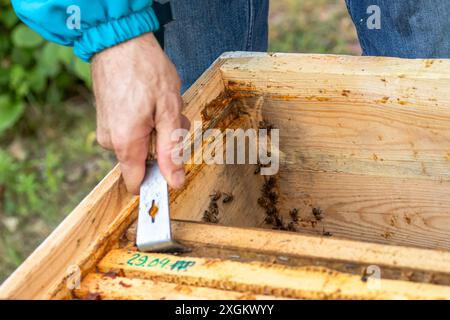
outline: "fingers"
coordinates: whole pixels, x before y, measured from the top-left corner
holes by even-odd
[[[138,131],[135,125],[134,128],[127,128],[127,124],[130,125],[134,122],[121,121],[121,126],[111,126],[105,114],[97,110],[97,141],[103,148],[114,151],[119,162],[122,175],[128,191],[134,194],[138,194],[141,182],[143,180],[145,173],[146,158],[148,150],[148,132],[152,129],[147,124],[137,125],[143,127]],[[136,136],[136,132],[141,132],[142,137]]]
[[[139,194],[140,185],[145,175],[146,161],[148,153],[149,141],[149,134],[139,137],[134,137],[134,132],[148,132],[152,130],[152,126],[147,123],[143,124],[141,128],[128,129],[122,128],[105,129],[104,121],[97,124],[97,139],[100,145],[106,149],[113,150],[116,154],[127,189],[130,193]],[[171,135],[173,131],[180,128],[188,130],[190,127],[190,122],[180,111],[182,107],[182,102],[181,98],[174,97],[167,99],[162,99],[157,110],[161,110],[158,115],[158,124],[156,128],[157,134],[157,146],[158,162],[162,173],[171,187],[178,188],[184,184],[185,177],[183,164],[175,164],[172,158],[172,150],[180,141],[171,141]]]
[[[157,149],[158,163],[161,171],[168,183],[173,188],[178,188],[182,187],[185,181],[185,175],[183,163],[175,163],[172,158],[172,151],[178,143],[178,141],[173,141],[171,138],[173,131],[179,129],[189,129],[189,121],[185,116],[181,114],[182,104],[182,98],[177,94],[168,94],[158,100],[155,117],[157,136]]]
[[[97,139],[100,145],[107,149],[113,150],[116,154],[127,189],[130,193],[139,194],[140,185],[145,175],[146,166],[149,144],[149,134],[135,138],[133,132],[147,132],[153,129],[148,125],[144,125],[145,128],[130,130],[123,129],[119,131],[117,127],[112,132],[109,130],[101,130],[102,126],[98,126],[97,135]],[[156,128],[157,132],[157,146],[158,162],[162,173],[171,187],[178,188],[184,184],[185,176],[183,164],[175,164],[172,158],[172,150],[180,141],[171,141],[171,135],[173,131],[180,128],[188,130],[190,126],[190,121],[178,111],[181,110],[181,100],[173,99],[163,99],[164,104],[157,109],[171,109],[174,111],[164,111],[160,112],[158,124]],[[175,107],[168,107],[169,104]]]
[[[112,142],[120,167],[127,189],[130,193],[139,194],[140,186],[145,175],[147,154],[149,145],[149,136],[148,134],[142,137],[134,138],[131,132],[128,134],[118,135],[114,133],[112,135]]]

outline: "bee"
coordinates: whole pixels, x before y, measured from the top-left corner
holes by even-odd
[[[275,220],[275,218],[271,215],[269,215],[265,217],[265,220],[264,220],[266,224],[274,224]]]
[[[276,207],[272,206],[266,209],[266,214],[270,216],[274,216],[278,215],[278,211]]]
[[[270,203],[276,204],[278,201],[278,194],[276,192],[272,191],[268,193],[268,199],[272,202]]]
[[[293,222],[298,222],[299,220],[298,211],[299,210],[295,208],[291,210],[290,210],[289,214]]]
[[[287,226],[287,230],[290,231],[296,232],[297,230],[296,224],[292,221],[293,222],[289,222],[289,224]]]
[[[312,209],[312,213],[317,221],[321,221],[323,218],[323,214],[322,210],[318,207]]]
[[[212,201],[216,201],[220,199],[222,194],[221,193],[220,191],[214,191],[210,196],[210,197]]]
[[[268,199],[265,197],[262,197],[258,198],[258,203],[262,208],[266,208],[266,209],[270,207],[270,203]]]
[[[211,201],[209,205],[209,210],[211,210],[218,209],[218,205],[216,201]]]
[[[265,223],[273,226],[273,229],[284,230],[288,230],[289,226],[284,223],[282,218],[279,214],[279,212],[276,206],[279,198],[279,194],[273,190],[276,184],[276,178],[272,176],[273,177],[266,178],[264,183],[261,189],[262,196],[258,199],[258,203],[262,208],[266,209]],[[255,171],[255,174],[260,172],[260,168],[263,167],[259,162],[258,166]]]
[[[211,216],[210,212],[207,210],[205,210],[202,217],[202,221],[206,222],[210,222]]]
[[[205,210],[203,215],[202,220],[205,222],[214,223],[218,223],[218,219],[217,215],[207,210]]]
[[[282,217],[278,216],[276,216],[275,219],[275,223],[276,227],[280,228],[284,228],[284,223]]]
[[[266,184],[267,188],[271,189],[275,186],[276,182],[275,178],[272,176],[267,180]]]
[[[217,201],[221,198],[222,194],[220,191],[214,191],[213,193],[209,195],[210,199],[209,205],[207,210],[205,210],[202,218],[203,221],[213,223],[218,223],[219,219],[218,220],[219,211]]]
[[[234,197],[232,194],[224,193],[224,197],[222,201],[224,203],[228,203],[232,201],[233,201]]]
[[[323,236],[327,236],[328,237],[333,235],[331,232],[327,231],[326,232],[324,228],[323,227],[322,234]]]
[[[218,216],[219,212],[218,208],[217,203],[211,203],[208,209],[208,211],[209,211],[211,215]]]

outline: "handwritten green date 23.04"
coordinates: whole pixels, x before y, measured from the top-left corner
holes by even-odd
[[[131,266],[142,267],[158,267],[162,269],[165,268],[169,268],[174,271],[187,271],[191,267],[195,265],[195,261],[189,260],[185,260],[177,259],[174,261],[167,257],[162,259],[158,258],[151,259],[151,257],[147,255],[143,255],[139,253],[135,253],[126,263]]]

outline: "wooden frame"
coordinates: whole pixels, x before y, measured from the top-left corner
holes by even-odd
[[[272,296],[302,298],[449,298],[450,256],[450,202],[446,199],[450,186],[450,91],[450,62],[446,60],[408,60],[387,58],[284,54],[226,53],[184,94],[186,116],[191,120],[203,120],[202,130],[214,127],[254,127],[260,119],[270,119],[280,130],[283,155],[280,178],[281,192],[280,211],[286,212],[297,206],[302,217],[308,216],[312,207],[320,206],[326,214],[326,228],[340,239],[323,237],[314,227],[306,226],[300,234],[243,228],[264,226],[262,209],[238,200],[227,209],[242,215],[225,214],[220,222],[228,226],[214,226],[178,221],[173,222],[175,237],[196,247],[192,255],[201,262],[201,254],[214,255],[228,263],[224,252],[247,251],[256,253],[247,259],[287,257],[294,264],[317,264],[344,273],[339,275],[354,284],[338,295],[336,289],[325,289],[318,284],[288,289],[289,294],[280,294],[280,289],[264,292],[248,282],[245,288],[252,288],[251,298]],[[112,298],[120,298],[120,280],[107,279],[91,274],[119,245],[120,238],[136,218],[138,198],[127,194],[117,166],[80,204],[44,242],[0,287],[0,299],[55,299],[71,297],[66,279],[73,277],[73,266],[79,267],[82,277],[89,275],[81,290],[91,283],[100,283],[108,288]],[[253,167],[189,165],[187,169],[189,182],[184,190],[171,192],[172,213],[175,219],[199,221],[210,192],[219,186],[247,191],[252,184],[260,184],[261,177],[253,174]],[[351,272],[376,264],[386,271],[388,291],[369,292]],[[193,289],[193,297],[217,297],[219,288],[212,286],[208,289]],[[238,284],[222,297],[239,298],[246,294]],[[238,119],[232,115],[242,104],[250,116]],[[247,199],[255,204],[260,193],[248,191]],[[357,266],[351,271],[342,266],[347,264]],[[294,137],[302,137],[300,149]],[[308,277],[320,277],[314,270]],[[439,285],[419,284],[415,282],[431,282]],[[133,285],[138,285],[135,279],[128,279]],[[248,180],[236,179],[244,174]],[[144,298],[157,297],[143,293]],[[212,247],[222,248],[218,254]],[[133,298],[136,292],[124,296]],[[168,284],[166,292],[173,292]]]

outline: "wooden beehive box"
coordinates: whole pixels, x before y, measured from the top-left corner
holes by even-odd
[[[190,120],[203,120],[203,128],[257,128],[262,120],[280,129],[281,162],[275,185],[279,195],[278,210],[286,223],[290,220],[289,211],[296,208],[298,212],[297,232],[273,230],[265,221],[266,212],[257,202],[267,178],[255,173],[255,165],[187,165],[188,181],[183,190],[171,191],[171,207],[174,238],[192,248],[192,252],[179,255],[138,253],[134,245],[138,198],[127,193],[117,167],[108,175],[0,288],[0,298],[46,298],[187,299],[330,298],[445,298],[450,296],[450,60],[409,60],[386,58],[321,55],[231,53],[222,56],[184,95],[185,113]],[[223,204],[219,198],[219,225],[200,222],[214,191],[233,193],[233,201]]]

